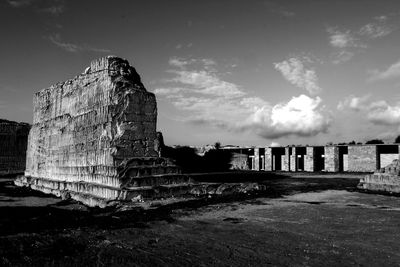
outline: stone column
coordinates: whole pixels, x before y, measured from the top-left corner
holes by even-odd
[[[268,147],[266,147],[265,150],[265,158],[264,156],[265,164],[265,171],[272,171],[272,148]]]
[[[291,149],[292,153],[290,157],[290,171],[296,172],[297,170],[297,158],[296,147],[292,147]]]
[[[339,170],[339,148],[335,146],[326,146],[325,149],[325,170],[328,172],[338,172]]]
[[[254,148],[254,170],[255,170],[259,171],[260,169],[260,149],[258,148]]]
[[[282,170],[285,171],[290,171],[290,149],[292,148],[288,147],[285,147],[285,154],[283,163],[283,167]]]
[[[308,172],[314,172],[314,164],[315,166],[314,154],[315,150],[314,147],[306,147],[306,153],[304,165],[304,170]]]

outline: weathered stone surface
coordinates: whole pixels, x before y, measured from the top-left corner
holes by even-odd
[[[28,136],[30,125],[26,123],[21,123],[0,119],[0,175],[20,174],[24,172],[25,168],[26,156],[26,152]]]
[[[348,171],[353,172],[374,172],[377,168],[377,145],[355,145],[348,147]]]
[[[326,146],[325,149],[325,171],[330,172],[338,172],[339,170],[339,148],[335,146]]]
[[[306,147],[305,165],[305,166],[304,170],[308,172],[312,172],[314,171],[315,161],[315,147]]]
[[[289,147],[285,147],[285,153],[283,162],[282,166],[283,164],[282,170],[285,171],[290,171],[290,166],[291,164],[290,159],[291,149],[293,148]]]
[[[400,193],[400,161],[397,159],[392,162],[392,163],[385,167],[378,170],[373,174],[367,175],[364,178],[360,179],[360,183],[359,183],[358,187],[362,189],[374,191],[383,191],[387,192]]]
[[[268,147],[265,148],[265,154],[264,152],[265,158],[265,171],[271,171],[273,170],[272,157],[272,148]]]
[[[188,183],[190,178],[179,176],[179,170],[170,160],[160,157],[156,142],[156,128],[157,111],[155,95],[146,91],[136,70],[125,60],[115,57],[107,57],[92,62],[85,72],[70,80],[54,85],[35,94],[34,99],[34,112],[33,125],[29,135],[25,176],[18,179],[15,184],[29,186],[35,189],[65,197],[71,197],[91,205],[96,205],[104,201],[136,199],[145,198],[144,186],[152,186]],[[156,176],[163,176],[162,180],[152,179]]]

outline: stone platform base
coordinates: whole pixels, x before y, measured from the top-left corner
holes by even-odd
[[[374,174],[368,175],[360,180],[360,183],[358,184],[358,188],[361,189],[372,191],[378,191],[396,193],[400,193],[400,177],[396,175],[393,175],[385,173],[376,173]]]
[[[181,174],[176,174],[172,175],[163,175],[143,177],[137,178],[121,188],[106,186],[99,184],[80,182],[76,182],[58,181],[32,177],[20,176],[14,181],[17,186],[23,186],[65,199],[71,198],[91,207],[103,207],[116,205],[120,203],[133,202],[140,203],[152,200],[180,197],[197,197],[207,195],[226,195],[238,193],[244,193],[261,189],[259,185],[255,183],[196,183],[188,176]]]

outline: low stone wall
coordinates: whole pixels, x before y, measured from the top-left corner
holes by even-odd
[[[25,169],[26,159],[26,152],[27,146],[28,136],[30,125],[26,123],[20,123],[12,121],[4,120],[0,119],[0,176],[6,175],[19,174],[23,173]]]
[[[395,193],[400,193],[400,164],[399,159],[395,160],[389,165],[377,171],[373,174],[367,175],[360,180],[358,187],[365,190],[372,191],[390,192]]]

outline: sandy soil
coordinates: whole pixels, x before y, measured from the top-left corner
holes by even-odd
[[[314,175],[310,177],[302,176],[269,179],[265,177],[259,181],[267,186],[267,191],[254,195],[247,195],[219,198],[208,198],[170,204],[147,210],[134,209],[104,210],[87,208],[75,202],[63,201],[38,193],[14,187],[8,179],[0,182],[0,265],[9,266],[189,266],[400,266],[400,197],[362,193],[356,190],[357,176],[343,178],[339,175],[327,177]]]

